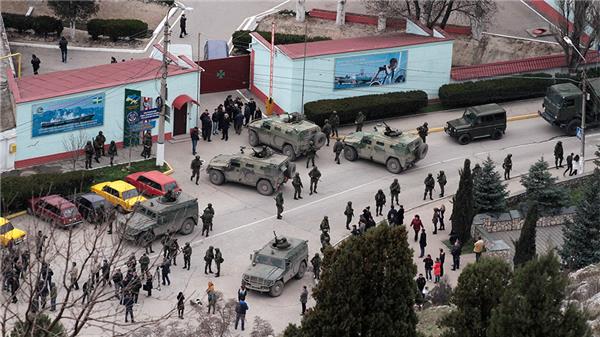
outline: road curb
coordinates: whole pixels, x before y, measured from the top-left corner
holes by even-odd
[[[164,172],[163,173],[163,174],[168,175],[170,175],[174,173],[174,168],[166,161],[164,161],[164,163],[168,168],[168,170]]]

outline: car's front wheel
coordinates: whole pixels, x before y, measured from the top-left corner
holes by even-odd
[[[263,179],[259,181],[258,182],[256,187],[258,192],[262,195],[271,195],[275,192],[274,191],[273,185],[267,180]]]
[[[284,287],[284,283],[280,280],[279,280],[275,282],[275,284],[270,288],[269,295],[272,297],[277,297],[281,295],[283,291]]]
[[[221,171],[213,169],[212,168],[209,172],[209,180],[215,185],[221,185],[225,182],[225,178],[223,173]]]
[[[257,133],[255,132],[257,131],[249,130],[249,144],[254,147],[259,145],[259,138]]]
[[[358,156],[356,149],[350,146],[345,146],[344,149],[344,157],[349,161],[353,161],[357,160]]]
[[[194,230],[195,223],[193,219],[191,218],[187,218],[182,224],[181,228],[179,232],[183,235],[187,235],[192,233]]]
[[[468,134],[463,134],[458,137],[458,143],[461,145],[465,145],[471,142],[471,136]]]
[[[302,279],[307,269],[307,265],[305,261],[302,261],[299,266],[298,272],[296,273],[295,278],[298,279]]]
[[[402,171],[402,167],[398,159],[396,158],[389,158],[386,163],[386,167],[389,172],[396,174],[401,172]]]
[[[296,159],[296,155],[294,150],[292,146],[288,144],[285,144],[282,148],[282,150],[283,154],[287,156],[290,160],[290,161],[294,161]]]

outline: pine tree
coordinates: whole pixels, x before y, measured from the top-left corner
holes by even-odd
[[[512,275],[511,266],[503,260],[496,258],[485,258],[478,263],[468,264],[459,277],[457,286],[454,291],[451,301],[457,308],[442,319],[441,325],[447,328],[442,337],[485,337],[492,313],[492,309],[497,306],[505,289],[509,284]]]
[[[412,259],[412,251],[409,247],[407,233],[404,227],[377,226],[361,236],[345,240],[338,248],[327,250],[322,266],[321,280],[313,292],[317,305],[306,313],[299,328],[291,324],[286,330],[283,336],[292,337],[307,336],[335,337],[342,336],[415,337],[417,318],[413,308],[417,291],[416,284],[413,278],[417,270]]]
[[[463,169],[459,170],[460,179],[458,189],[452,201],[453,205],[452,214],[450,218],[452,225],[451,235],[457,236],[461,243],[467,242],[471,237],[471,226],[474,215],[473,196],[473,181],[470,166],[470,159],[465,159]]]
[[[538,211],[543,214],[548,211],[551,211],[564,206],[568,204],[568,197],[564,189],[556,184],[557,178],[553,177],[548,170],[549,164],[542,158],[532,165],[529,170],[528,174],[521,178],[521,184],[525,187],[528,200],[538,203]]]
[[[566,276],[561,273],[558,259],[552,254],[548,254],[530,261],[516,270],[512,282],[506,289],[498,306],[494,309],[487,335],[489,337],[529,337],[533,336],[554,337],[591,337],[590,331],[587,325],[585,315],[572,305],[568,305],[566,309],[562,308],[567,284]]]
[[[488,156],[484,162],[480,172],[476,175],[474,175],[473,198],[475,211],[478,213],[494,213],[504,211],[506,208],[506,199],[508,195],[506,184],[502,182],[500,173],[496,169],[495,165],[492,159]]]
[[[10,336],[13,337],[66,337],[67,335],[64,327],[60,321],[55,322],[47,315],[42,313],[38,315],[31,315],[31,317],[22,321],[18,320],[15,324]]]
[[[600,262],[600,252],[598,249],[600,242],[600,169],[596,168],[590,177],[583,189],[583,195],[576,205],[577,209],[572,222],[567,224],[563,228],[564,243],[559,253],[569,268],[574,269],[582,268],[588,265]]]
[[[513,260],[515,267],[520,266],[535,258],[536,254],[536,227],[539,217],[537,203],[531,203],[528,208],[527,214],[518,240],[514,242],[515,248],[515,253]]]

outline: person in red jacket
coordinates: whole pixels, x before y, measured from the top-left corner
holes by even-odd
[[[421,230],[424,227],[422,222],[420,219],[419,215],[415,215],[410,225],[413,229],[415,234],[414,237],[414,241],[416,242],[418,241],[418,237]]]
[[[434,283],[439,283],[441,275],[442,265],[439,259],[440,258],[436,258],[435,262],[433,266],[434,278]]]

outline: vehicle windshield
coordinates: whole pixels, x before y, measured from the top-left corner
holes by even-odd
[[[268,265],[277,267],[283,269],[285,269],[285,263],[282,259],[265,255],[256,255],[255,261],[256,263]]]
[[[1,235],[5,234],[14,229],[14,228],[11,222],[7,222],[2,226],[0,226],[0,235]]]
[[[467,122],[471,123],[475,121],[477,117],[475,113],[472,111],[468,109],[464,112],[463,117]]]
[[[132,198],[134,198],[138,196],[138,193],[136,189],[133,189],[125,191],[122,194],[122,198],[125,200]]]
[[[558,106],[560,106],[563,104],[563,100],[564,100],[561,94],[554,89],[555,88],[550,87],[547,91],[546,97],[549,101]]]
[[[164,185],[165,192],[166,191],[174,190],[178,187],[176,182],[170,182],[172,183],[168,183]]]
[[[62,215],[67,218],[73,217],[75,214],[76,209],[74,208],[67,208],[62,211]]]
[[[151,218],[155,219],[156,217],[156,213],[149,209],[145,207],[141,207],[139,210],[139,212]]]

